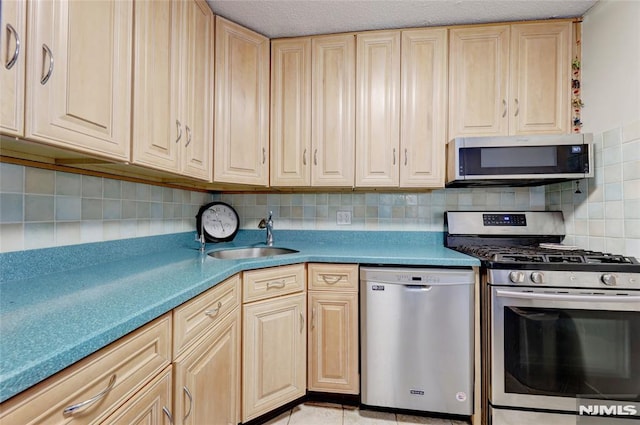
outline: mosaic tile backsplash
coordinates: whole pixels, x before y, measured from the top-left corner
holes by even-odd
[[[200,206],[213,200],[222,200],[234,206],[239,212],[242,228],[255,229],[260,219],[272,211],[276,229],[359,230],[443,231],[443,211],[454,209],[545,209],[545,193],[543,188],[449,189],[415,193],[353,192],[325,193],[274,193],[212,194],[34,168],[0,162],[0,251],[4,252],[190,231],[195,231],[195,216]],[[351,225],[338,225],[336,219],[338,210],[351,212]]]

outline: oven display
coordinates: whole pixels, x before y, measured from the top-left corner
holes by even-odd
[[[527,226],[525,214],[483,214],[483,222],[484,226]]]

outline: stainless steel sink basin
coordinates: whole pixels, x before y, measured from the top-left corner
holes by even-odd
[[[218,259],[230,260],[261,257],[281,255],[295,253],[300,251],[286,248],[272,247],[251,247],[249,248],[240,248],[226,249],[209,252],[208,255]]]

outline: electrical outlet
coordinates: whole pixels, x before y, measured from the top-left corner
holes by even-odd
[[[351,223],[351,211],[337,211],[337,219],[336,221],[338,225],[350,225]]]

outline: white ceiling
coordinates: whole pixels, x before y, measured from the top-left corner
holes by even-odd
[[[271,38],[379,29],[437,26],[444,25],[574,17],[583,16],[587,10],[595,4],[597,0],[206,0],[214,12],[220,15]]]

